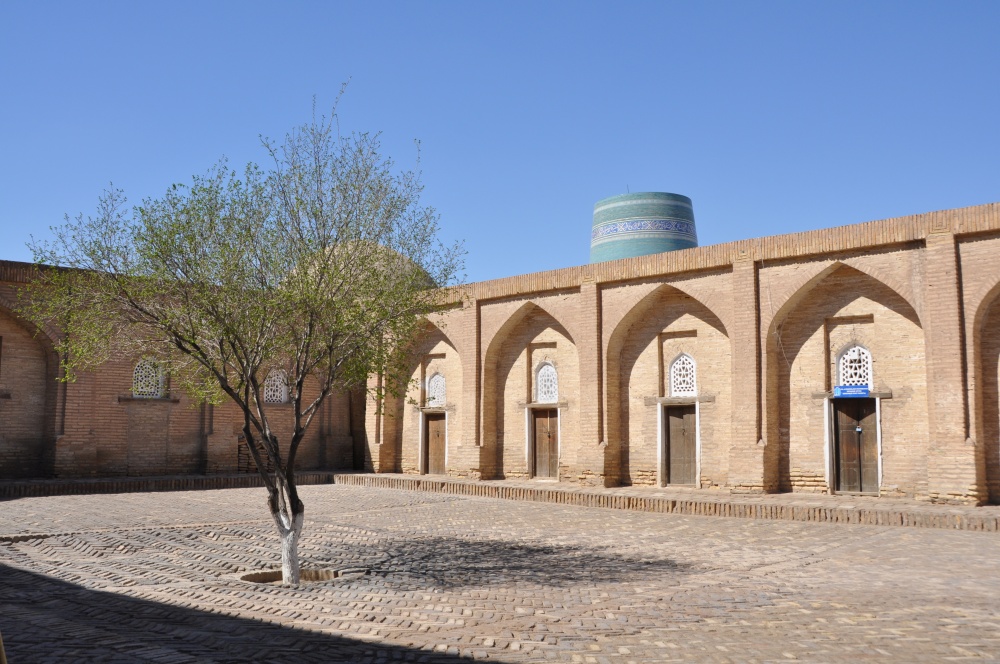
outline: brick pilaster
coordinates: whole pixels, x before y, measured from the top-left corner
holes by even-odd
[[[480,346],[480,320],[479,303],[473,298],[464,303],[463,309],[458,315],[458,324],[449,329],[461,361],[462,387],[463,394],[456,399],[461,425],[458,442],[454,446],[449,441],[448,472],[478,479],[482,476],[480,455],[482,450],[479,435],[479,404],[481,367]]]
[[[387,435],[387,426],[385,409],[387,404],[377,399],[370,390],[365,397],[365,411],[364,470],[372,472],[395,472],[397,455],[394,454],[391,436]],[[373,375],[369,377],[369,390],[375,389],[379,384],[381,377]],[[355,449],[361,449],[360,445]]]
[[[944,230],[934,230],[926,239],[926,282],[923,318],[927,361],[929,438],[928,463],[928,493],[932,500],[947,502],[977,502],[985,499],[984,469],[978,464],[975,444],[969,437],[964,370],[963,335],[958,254],[954,235]]]
[[[733,313],[730,339],[732,346],[732,409],[728,483],[733,489],[756,492],[765,490],[765,450],[762,440],[761,428],[762,388],[761,375],[759,319],[759,296],[757,266],[748,253],[742,255],[734,262],[732,275]]]
[[[573,476],[569,479],[589,484],[605,484],[609,481],[616,482],[615,476],[616,470],[605,458],[606,445],[603,434],[603,353],[601,337],[601,293],[599,287],[590,279],[581,284],[579,309],[580,331],[578,340],[580,392],[579,407],[580,441],[563,441],[578,448],[576,462],[571,469]]]

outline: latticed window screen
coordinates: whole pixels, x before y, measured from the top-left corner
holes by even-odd
[[[872,358],[870,352],[860,345],[855,345],[846,350],[841,356],[839,362],[839,385],[859,385],[872,386]]]
[[[558,379],[556,370],[554,366],[546,363],[541,366],[538,371],[536,377],[536,402],[541,403],[554,403],[558,401]]]
[[[274,370],[269,373],[263,384],[263,397],[265,403],[285,403],[288,399],[288,394],[287,377],[284,371],[280,370]]]
[[[426,405],[429,407],[444,407],[446,403],[446,382],[444,376],[438,373],[434,373],[428,380],[427,384]]]
[[[671,365],[669,374],[670,380],[670,396],[693,396],[697,394],[696,377],[696,367],[694,359],[686,354],[682,354],[675,359]]]
[[[140,398],[158,398],[163,396],[163,392],[164,382],[162,369],[155,362],[148,360],[142,360],[136,364],[133,375],[132,396]]]

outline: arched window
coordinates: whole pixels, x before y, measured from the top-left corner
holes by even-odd
[[[536,377],[536,403],[554,403],[558,402],[558,378],[556,369],[551,363],[545,363],[537,370]]]
[[[138,362],[133,372],[132,395],[137,398],[161,398],[164,394],[164,373],[161,366],[150,360],[145,359]]]
[[[444,376],[439,373],[435,373],[427,380],[426,403],[426,407],[444,407],[446,403],[446,382]]]
[[[263,398],[265,403],[286,403],[288,400],[288,391],[287,376],[285,371],[279,369],[270,371],[263,384]]]
[[[861,345],[853,345],[842,352],[838,361],[839,385],[861,385],[873,387],[872,375],[872,358],[870,352]]]
[[[684,353],[676,358],[671,364],[669,373],[670,387],[670,396],[694,396],[697,394],[696,373],[696,364],[692,357]]]

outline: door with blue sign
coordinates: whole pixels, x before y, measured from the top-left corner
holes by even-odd
[[[878,462],[876,409],[875,398],[837,398],[833,400],[835,432],[836,488],[837,492],[849,492],[878,494]]]

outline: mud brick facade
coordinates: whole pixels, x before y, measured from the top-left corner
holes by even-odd
[[[184,394],[171,391],[168,380],[160,398],[138,398],[132,392],[136,359],[125,358],[80,375],[75,382],[63,383],[56,380],[59,364],[51,345],[58,331],[33,329],[13,314],[18,294],[32,274],[33,265],[0,261],[0,479],[191,475],[256,472],[246,453],[239,453],[242,416],[233,406],[196,405]],[[352,468],[352,421],[361,429],[363,414],[352,419],[346,394],[329,399],[299,451],[301,469]],[[292,416],[290,405],[273,405],[278,428]]]
[[[425,341],[414,356],[411,388],[406,398],[366,404],[366,467],[377,472],[426,473],[425,456],[429,454],[424,412],[447,413],[446,474],[483,479],[552,479],[534,460],[542,453],[533,413],[541,408],[558,410],[558,481],[594,485],[663,485],[671,483],[672,446],[688,435],[695,473],[683,482],[708,491],[861,493],[959,503],[1000,502],[1000,203],[821,230],[682,250],[476,283],[456,291],[453,307],[430,319]],[[872,413],[850,421],[851,405],[836,387],[863,386],[860,396]],[[557,394],[539,398],[542,366],[554,366],[558,377]],[[427,384],[435,373],[446,383],[444,402],[428,407]],[[669,429],[686,407],[691,425]],[[849,452],[852,430],[861,452]],[[693,378],[682,371],[686,362],[694,366]]]
[[[443,454],[446,475],[478,479],[537,479],[602,486],[686,484],[708,491],[862,493],[960,503],[1000,502],[1000,203],[782,236],[760,238],[481,282],[453,290],[451,307],[431,317],[411,361],[411,381],[405,395],[378,403],[371,397],[340,395],[331,400],[300,455],[303,469],[354,468],[380,472],[427,473],[429,456]],[[191,405],[182,394],[144,400],[130,396],[134,359],[123,359],[68,384],[58,383],[51,340],[58,331],[30,329],[11,312],[16,291],[30,275],[29,265],[1,263],[0,273],[0,477],[202,474],[237,471],[239,419],[233,409]],[[558,456],[551,472],[540,467],[542,430]],[[430,441],[426,422],[444,417],[443,434]],[[851,402],[839,389],[857,387]]]

